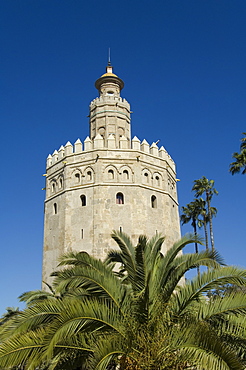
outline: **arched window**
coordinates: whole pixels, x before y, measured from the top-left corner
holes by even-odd
[[[53,213],[56,214],[57,214],[57,203],[54,203],[53,208]]]
[[[152,195],[151,198],[151,207],[153,208],[157,208],[157,200],[156,196]]]
[[[87,173],[87,180],[90,181],[92,180],[92,173],[93,172],[89,171]]]
[[[123,194],[119,192],[119,193],[116,194],[116,204],[124,204],[124,195]]]
[[[111,168],[109,171],[108,169],[108,178],[109,180],[113,180],[114,178],[114,172]]]
[[[86,206],[86,197],[84,194],[80,196],[81,202],[81,206]]]
[[[55,192],[56,189],[55,184],[53,181],[52,186],[52,192]]]
[[[63,179],[61,177],[59,180],[59,187],[62,188],[63,184]]]
[[[145,183],[149,183],[149,176],[147,172],[145,172],[144,175]]]
[[[129,178],[129,172],[126,170],[124,170],[123,173],[123,180],[128,180]]]
[[[80,175],[81,174],[77,173],[75,175],[75,181],[76,183],[80,183]]]
[[[100,127],[98,131],[100,135],[104,138],[105,134],[105,127]]]
[[[160,177],[158,176],[155,177],[156,183],[157,184],[155,185],[160,186]]]

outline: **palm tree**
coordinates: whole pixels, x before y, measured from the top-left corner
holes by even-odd
[[[56,272],[53,287],[56,294],[66,291],[66,295],[58,299],[45,299],[33,301],[11,324],[8,329],[8,335],[1,336],[0,355],[0,368],[23,366],[28,370],[43,367],[51,369],[90,369],[104,370],[108,369],[131,370],[163,370],[172,369],[179,370],[195,368],[206,370],[243,370],[243,363],[241,357],[245,350],[245,323],[239,318],[246,314],[246,296],[240,293],[231,293],[210,302],[207,298],[208,293],[225,284],[246,286],[246,271],[231,267],[226,267],[217,252],[210,250],[192,254],[179,254],[186,245],[195,241],[200,242],[199,238],[191,235],[184,237],[164,254],[160,251],[165,238],[158,235],[149,240],[144,236],[140,237],[136,247],[130,239],[126,234],[115,231],[112,236],[119,248],[110,252],[105,263],[84,253],[70,253],[63,257],[60,267],[66,266]],[[185,272],[202,265],[209,267],[209,271],[184,284],[183,279]],[[120,271],[114,267],[120,263],[122,267]]]
[[[218,192],[214,187],[214,180],[208,180],[204,175],[202,178],[194,181],[194,184],[192,190],[195,191],[195,197],[197,197],[197,198],[201,196],[205,193],[208,212],[209,226],[210,230],[210,234],[211,246],[214,251],[214,241],[212,223],[211,201],[213,194],[218,194]]]
[[[200,218],[198,219],[197,224],[199,228],[203,227],[204,229],[205,241],[205,245],[207,250],[209,249],[208,242],[208,238],[207,225],[209,221],[208,210],[207,212],[206,202],[203,198],[199,198],[198,200],[197,198],[198,205],[200,208],[200,215],[202,218],[202,219]],[[217,210],[215,207],[211,207],[211,215],[212,217],[216,216],[217,212]]]
[[[233,175],[242,171],[242,174],[246,174],[246,136],[246,132],[244,132],[243,135],[245,135],[241,140],[240,151],[240,153],[236,152],[235,152],[232,157],[236,160],[230,164],[230,166],[229,170],[232,174]]]
[[[180,217],[180,218],[182,225],[186,224],[190,222],[194,230],[194,234],[196,237],[197,233],[197,225],[199,221],[199,215],[200,217],[202,211],[201,206],[201,205],[198,200],[196,200],[186,205],[186,207],[182,207],[182,211],[183,213]],[[198,253],[198,244],[199,243],[195,242],[195,253]],[[198,266],[197,269],[198,274],[200,273],[199,268]]]
[[[182,225],[186,224],[190,222],[194,230],[194,234],[197,235],[197,225],[198,219],[201,213],[201,209],[200,205],[197,200],[194,201],[188,204],[184,207],[182,207],[182,211],[183,213],[180,217],[180,218]],[[196,241],[195,244],[195,252],[198,253],[198,246]]]

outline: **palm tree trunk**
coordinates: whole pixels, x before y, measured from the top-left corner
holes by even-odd
[[[208,244],[208,237],[207,224],[206,215],[204,215],[203,218],[204,232],[205,236],[205,240],[206,250],[207,250],[209,249]]]
[[[197,235],[196,219],[194,217],[192,220],[192,225],[194,229],[194,233],[196,237]],[[196,241],[195,243],[195,253],[199,254],[198,253],[198,245]],[[200,276],[200,270],[198,265],[197,270],[198,276]]]
[[[210,197],[208,192],[206,192],[207,203],[208,207],[209,224],[210,234],[211,245],[213,252],[214,250],[214,240],[213,233],[212,222],[212,218],[210,204]]]

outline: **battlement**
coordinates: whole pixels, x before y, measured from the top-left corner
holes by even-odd
[[[96,150],[104,150],[123,151],[137,151],[142,154],[151,156],[151,157],[160,159],[165,160],[172,170],[175,172],[175,164],[173,160],[163,146],[159,148],[155,142],[150,145],[145,139],[141,142],[136,136],[131,140],[131,149],[128,148],[128,140],[123,135],[120,139],[120,147],[118,150],[116,147],[116,141],[114,135],[109,135],[106,141],[106,147],[105,142],[102,136],[99,134],[92,140],[88,137],[85,139],[83,145],[79,138],[73,145],[68,141],[65,146],[61,146],[59,149],[54,151],[52,155],[48,154],[46,167],[47,169],[69,156],[74,155],[85,153]]]
[[[123,106],[129,110],[130,110],[130,105],[126,99],[121,97],[113,96],[100,96],[91,101],[90,105],[90,109],[92,109],[96,106],[102,104],[104,104],[108,102],[115,103],[119,103],[123,105]]]

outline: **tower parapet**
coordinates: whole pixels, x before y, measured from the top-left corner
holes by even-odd
[[[106,150],[110,149],[105,144],[103,137],[99,133],[92,141],[88,136],[84,141],[84,151],[83,149],[83,145],[80,139],[77,139],[73,146],[69,141],[65,146],[65,151],[62,145],[59,150],[55,150],[52,155],[48,154],[46,165],[46,169],[50,169],[53,165],[58,163],[62,160],[66,159],[71,156],[76,157],[77,153],[82,153],[87,154],[98,149]],[[112,135],[106,139],[112,142],[111,146],[119,153],[125,149],[128,153],[139,152],[145,154],[150,154],[154,157],[163,159],[166,163],[166,166],[163,162],[164,167],[169,167],[175,175],[175,164],[173,160],[162,145],[159,149],[155,141],[150,145],[145,139],[141,142],[136,136],[130,141],[131,148],[125,147],[123,143],[127,140],[123,135],[120,139],[121,144],[120,148],[116,148],[116,138]],[[73,162],[75,159],[73,157]],[[140,158],[139,156],[136,158]]]

